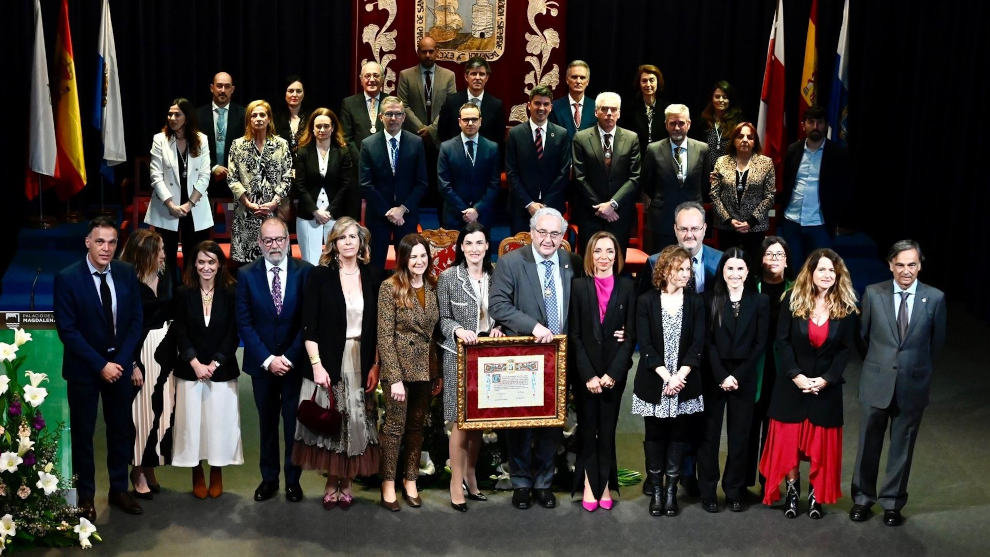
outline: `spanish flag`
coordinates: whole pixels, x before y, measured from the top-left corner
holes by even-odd
[[[59,19],[55,56],[55,70],[57,81],[55,89],[55,126],[57,149],[55,177],[58,181],[57,192],[60,199],[66,200],[82,190],[86,183],[86,174],[82,135],[81,118],[78,97],[72,45],[68,16],[68,0],[62,0]]]
[[[818,0],[813,0],[809,17],[809,22],[806,37],[805,52],[802,73],[799,108],[798,112],[799,130],[799,135],[803,137],[803,126],[799,124],[804,121],[804,112],[811,106],[817,104],[816,85],[817,56],[816,35]]]

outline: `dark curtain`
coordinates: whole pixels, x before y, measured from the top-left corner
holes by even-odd
[[[858,227],[878,243],[881,258],[892,242],[908,236],[922,243],[926,258],[922,279],[947,291],[953,300],[967,300],[967,307],[990,320],[990,296],[979,293],[990,270],[990,263],[982,253],[990,238],[987,220],[988,186],[976,171],[988,148],[982,76],[988,67],[984,25],[989,11],[985,2],[943,3],[909,8],[906,4],[852,0],[850,8],[850,147],[857,193],[849,202],[856,214]],[[724,78],[734,85],[746,116],[756,122],[769,34],[776,0],[674,2],[650,0],[571,0],[568,4],[568,57],[585,59],[593,69],[589,91],[613,90],[624,95],[634,93],[634,69],[643,62],[660,66],[666,80],[665,99],[689,105],[697,128],[713,82]],[[785,1],[785,50],[787,81],[787,122],[792,141],[797,135],[797,100],[811,0]],[[843,7],[842,0],[820,0],[817,30],[819,103],[827,104]]]

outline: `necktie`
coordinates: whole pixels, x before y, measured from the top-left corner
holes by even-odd
[[[370,132],[375,134],[378,112],[377,99],[373,98],[368,98],[368,111],[370,123]]]
[[[542,159],[543,153],[543,143],[542,139],[541,128],[537,126],[536,130],[535,141],[535,148],[538,159]]]
[[[558,312],[556,291],[553,276],[553,261],[549,260],[545,260],[541,263],[545,266],[544,287],[544,300],[547,317],[547,327],[555,334],[559,334],[561,330]]]
[[[688,282],[686,286],[686,290],[690,292],[697,292],[697,287],[694,269],[694,267],[697,263],[697,258],[692,256],[691,260],[692,266],[691,271]]]
[[[646,114],[648,126],[648,142],[652,142],[652,127],[654,115],[654,106],[646,106]]]
[[[397,165],[398,142],[394,137],[390,139],[391,153],[390,160],[392,168],[393,175],[395,174]]]
[[[424,90],[424,95],[428,122],[432,121],[431,115],[432,101],[432,88],[431,71],[424,71],[424,78],[425,85]]]
[[[225,160],[225,145],[226,123],[226,117],[227,107],[217,107],[216,138],[216,155],[217,164],[223,165]]]
[[[470,97],[469,101],[480,108],[481,102],[480,98],[474,97]]]
[[[112,294],[106,278],[107,273],[94,272],[93,275],[100,277],[100,296],[109,339],[113,339],[115,335],[115,327],[112,308]]]
[[[674,151],[674,160],[677,178],[679,182],[683,183],[684,179],[683,170],[681,159],[681,155],[682,147],[678,146],[675,146]]]
[[[901,297],[898,314],[897,321],[899,335],[901,342],[905,339],[909,323],[909,311],[907,301],[910,293],[905,291],[900,292]]]
[[[280,268],[276,266],[271,269],[273,275],[272,282],[272,296],[276,312],[276,315],[280,315],[283,307],[282,294],[282,285],[280,277]]]
[[[607,132],[604,136],[604,154],[606,166],[610,168],[612,161],[612,149],[611,134]]]
[[[468,157],[473,166],[475,163],[475,158],[474,141],[469,139],[466,143]]]
[[[574,113],[574,117],[573,115],[574,120],[575,130],[577,130],[580,128],[581,118],[581,105],[577,102],[573,103]]]

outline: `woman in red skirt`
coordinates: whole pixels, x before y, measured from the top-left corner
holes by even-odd
[[[813,252],[804,264],[791,290],[782,301],[775,346],[778,354],[778,379],[775,383],[769,410],[770,426],[759,469],[767,480],[763,502],[768,505],[780,498],[779,483],[786,479],[785,517],[794,518],[799,514],[800,481],[798,468],[800,460],[810,460],[809,518],[822,518],[822,503],[834,503],[841,496],[840,483],[841,472],[843,409],[842,394],[843,372],[853,347],[858,309],[849,273],[841,258],[831,249],[820,249]]]

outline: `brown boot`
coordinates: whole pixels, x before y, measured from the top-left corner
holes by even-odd
[[[207,496],[207,488],[205,484],[204,472],[201,465],[198,465],[192,468],[193,488],[193,495],[199,499],[205,499]]]
[[[223,492],[222,471],[222,467],[212,466],[210,468],[210,475],[209,496],[213,498],[219,497]]]

